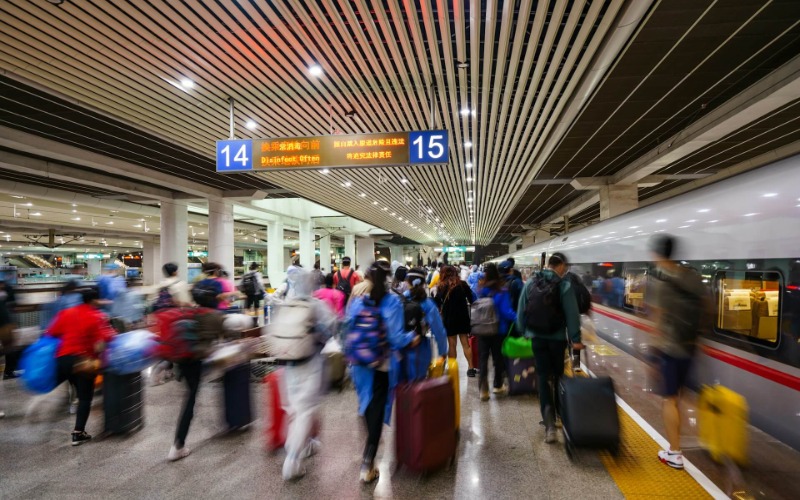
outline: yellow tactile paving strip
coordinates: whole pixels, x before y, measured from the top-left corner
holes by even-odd
[[[645,499],[662,497],[688,499],[712,498],[687,472],[673,469],[661,463],[656,456],[660,446],[626,413],[619,408],[622,446],[618,456],[614,457],[604,452],[600,453],[601,460],[626,499]]]

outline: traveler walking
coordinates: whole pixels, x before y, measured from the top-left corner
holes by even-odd
[[[457,269],[450,266],[442,266],[441,271],[441,277],[437,286],[438,290],[434,301],[439,306],[444,325],[447,332],[449,345],[448,356],[455,359],[457,358],[456,342],[460,341],[468,366],[467,377],[475,377],[476,373],[475,368],[472,363],[472,355],[468,339],[470,331],[470,313],[469,308],[475,298],[470,288],[464,281],[460,280]]]
[[[509,330],[518,317],[512,306],[511,295],[498,271],[498,267],[492,263],[488,263],[483,270],[485,274],[478,293],[478,299],[490,298],[494,301],[495,316],[498,322],[496,335],[484,335],[478,337],[480,361],[480,369],[479,384],[481,401],[489,400],[488,379],[488,361],[491,356],[494,369],[493,394],[504,394],[508,388],[504,385],[505,363],[502,353],[502,343]]]
[[[519,331],[524,331],[527,338],[532,338],[532,345],[539,382],[539,392],[540,408],[546,431],[545,443],[552,443],[557,440],[556,425],[556,416],[559,410],[559,401],[556,393],[558,385],[564,371],[564,355],[569,341],[572,343],[572,348],[578,350],[582,349],[579,312],[575,294],[568,279],[562,279],[569,269],[569,265],[566,256],[559,251],[549,256],[547,268],[535,273],[527,282],[520,297],[518,308],[517,327]]]

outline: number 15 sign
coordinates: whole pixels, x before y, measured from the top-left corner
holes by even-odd
[[[255,171],[332,168],[339,167],[375,167],[414,164],[447,164],[449,160],[449,139],[447,130],[395,132],[383,133],[298,137],[246,140],[219,140],[216,145],[217,172],[224,173]]]

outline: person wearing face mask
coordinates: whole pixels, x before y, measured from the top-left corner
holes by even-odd
[[[564,372],[564,353],[570,342],[573,349],[580,350],[585,346],[581,343],[580,316],[575,293],[568,279],[562,279],[570,268],[565,254],[556,251],[548,258],[548,267],[534,274],[527,282],[519,298],[517,324],[518,331],[524,331],[525,337],[531,338],[538,378],[540,407],[545,426],[545,443],[557,442],[556,419],[559,409],[559,402],[556,392],[560,380]]]

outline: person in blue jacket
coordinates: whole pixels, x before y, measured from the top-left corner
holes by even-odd
[[[502,343],[511,326],[515,323],[517,317],[511,302],[511,297],[495,263],[489,263],[484,266],[484,277],[480,284],[478,292],[478,299],[491,297],[494,302],[496,316],[498,320],[498,334],[494,336],[479,336],[480,373],[479,382],[481,400],[486,402],[489,398],[488,381],[488,359],[491,354],[494,369],[493,394],[503,394],[508,390],[504,383],[505,362],[502,353]]]
[[[425,282],[425,271],[420,268],[413,268],[407,273],[406,278],[409,288],[404,294],[406,299],[418,302],[422,310],[424,320],[430,329],[436,342],[438,355],[444,357],[448,352],[447,334],[437,307],[434,301],[428,297]],[[400,376],[405,380],[423,380],[427,374],[427,369],[432,360],[431,342],[423,341],[415,348],[407,349],[403,352],[404,373]]]
[[[393,353],[408,348],[414,348],[422,342],[415,332],[404,332],[404,309],[400,298],[397,294],[389,292],[388,277],[390,270],[387,266],[383,267],[379,261],[370,266],[368,274],[373,287],[368,295],[351,298],[346,315],[346,328],[349,340],[357,319],[366,310],[377,305],[380,311],[380,324],[387,341],[389,349],[379,357],[380,361],[377,366],[352,363],[351,374],[357,394],[359,405],[358,414],[364,417],[367,430],[367,437],[359,479],[366,484],[378,479],[379,473],[375,461],[384,423],[388,424],[391,417],[392,391],[397,382],[399,366],[398,359]],[[346,351],[351,347],[346,344]]]

